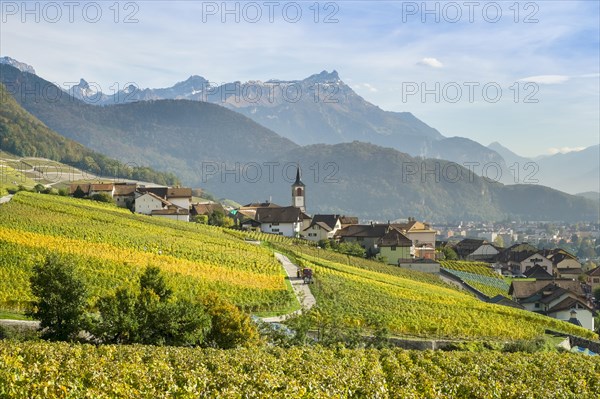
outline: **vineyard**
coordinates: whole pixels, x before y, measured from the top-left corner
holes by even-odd
[[[499,295],[508,296],[508,291],[510,287],[501,276],[493,271],[486,263],[482,262],[456,261],[441,261],[440,263],[443,270],[459,278],[472,287],[491,298]]]
[[[300,263],[315,270],[316,282],[313,291],[320,307],[335,309],[348,325],[368,329],[374,320],[385,320],[392,335],[426,337],[505,340],[536,337],[543,334],[546,329],[553,329],[588,337],[596,337],[594,333],[571,324],[522,310],[486,303],[442,283],[437,277],[361,259],[305,247],[290,246],[286,247]],[[279,250],[286,251],[283,245]],[[330,259],[339,258],[339,262]]]
[[[471,398],[475,399],[516,398],[596,398],[600,396],[600,359],[581,355],[553,353],[444,352],[391,350],[329,349],[314,347],[221,350],[132,346],[107,346],[71,345],[60,343],[20,343],[0,341],[0,397],[37,399],[78,398],[284,398],[433,398],[440,399]]]
[[[442,268],[448,269],[480,275],[501,280],[504,281],[502,276],[492,270],[488,264],[484,262],[464,261],[449,260],[439,261]]]
[[[287,309],[295,303],[294,296],[286,289],[282,268],[269,250],[243,241],[219,228],[137,215],[114,206],[89,201],[46,195],[21,192],[0,209],[0,307],[6,310],[22,310],[32,299],[27,281],[33,264],[42,260],[47,253],[56,252],[63,254],[74,261],[90,288],[93,300],[111,292],[121,285],[132,285],[147,265],[157,265],[167,273],[167,278],[180,296],[194,298],[214,290],[248,310],[255,311],[264,310],[275,311]]]

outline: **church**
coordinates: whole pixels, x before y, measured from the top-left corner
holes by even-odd
[[[290,237],[300,237],[304,229],[310,225],[311,218],[306,212],[306,187],[301,178],[301,170],[298,164],[297,168],[295,180],[291,187],[291,206],[282,206],[269,202],[247,204],[237,209],[233,215],[241,228],[246,229],[259,230],[265,233],[275,234]]]

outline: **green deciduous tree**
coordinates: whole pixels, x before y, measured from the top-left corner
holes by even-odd
[[[39,320],[43,337],[52,340],[73,340],[81,330],[85,328],[85,316],[87,292],[84,282],[76,275],[73,264],[65,258],[54,255],[49,255],[43,264],[36,264],[33,269],[33,274],[30,279],[32,293],[37,299],[34,303],[34,309],[28,314]]]
[[[204,298],[203,302],[212,323],[212,327],[207,337],[207,344],[226,349],[242,346],[249,346],[255,344],[259,341],[259,335],[257,330],[248,315],[239,310],[236,306],[215,294],[211,293]]]
[[[139,279],[140,289],[138,295],[126,289],[119,289],[114,295],[102,298],[98,301],[97,306],[100,315],[94,326],[94,333],[103,343],[136,343],[156,345],[190,346],[203,344],[212,322],[201,304],[177,298],[173,295],[173,291],[169,288],[159,268],[155,267],[148,267]]]
[[[457,254],[452,248],[448,246],[444,246],[444,247],[442,250],[446,260],[456,260],[458,259],[458,255]]]

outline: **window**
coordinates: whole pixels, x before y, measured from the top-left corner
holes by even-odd
[[[535,303],[535,308],[537,308],[535,309],[540,308],[540,304],[539,303]]]
[[[302,196],[302,188],[297,188],[296,191],[296,196]]]
[[[278,227],[277,229],[272,229],[272,232],[279,232],[279,231]]]
[[[593,283],[600,283],[600,278],[593,278]]]
[[[396,246],[391,246],[391,251],[396,251]]]

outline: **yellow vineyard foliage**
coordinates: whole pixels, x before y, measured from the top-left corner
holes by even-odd
[[[372,399],[409,398],[460,399],[575,398],[587,399],[600,397],[600,359],[581,355],[550,353],[521,353],[419,352],[396,349],[392,350],[329,349],[314,347],[221,350],[133,346],[106,346],[72,345],[61,343],[17,343],[0,341],[0,398],[50,399],[65,398],[77,399],[86,398],[160,399],[165,398],[264,398],[281,399],[310,398],[320,399],[341,398],[368,398]]]

